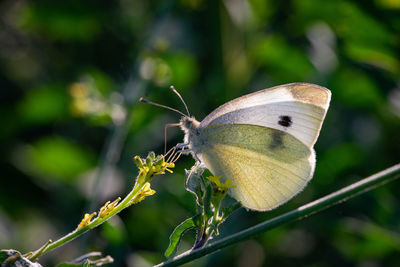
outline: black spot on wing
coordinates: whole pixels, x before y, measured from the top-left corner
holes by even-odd
[[[291,117],[286,115],[282,115],[284,116],[280,116],[279,119],[278,124],[285,127],[290,127],[292,124],[293,123]]]
[[[281,131],[276,130],[271,133],[271,138],[272,136],[271,143],[269,145],[270,149],[271,149],[283,148],[284,147],[282,138],[285,133]]]

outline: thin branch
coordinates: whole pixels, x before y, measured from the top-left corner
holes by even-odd
[[[143,188],[144,184],[142,185],[136,186],[110,213],[103,217],[99,216],[97,217],[87,225],[82,228],[78,228],[66,235],[53,242],[48,242],[44,248],[45,249],[40,249],[40,253],[35,254],[35,259],[42,255],[71,241],[88,231],[100,225],[111,218],[111,217],[120,212],[131,205],[130,203],[132,200],[140,191]]]
[[[400,164],[397,164],[389,168],[366,178],[321,198],[300,207],[296,209],[254,226],[237,233],[214,242],[201,248],[183,253],[167,261],[160,263],[157,267],[166,266],[177,266],[194,260],[223,248],[253,237],[260,234],[277,227],[309,216],[317,213],[323,210],[343,202],[358,195],[369,191],[388,182],[392,181],[400,177]]]

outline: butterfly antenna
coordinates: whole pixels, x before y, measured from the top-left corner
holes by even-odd
[[[150,101],[142,97],[138,100],[143,103],[149,104],[163,108],[168,109],[170,110],[178,113],[185,117],[187,117],[189,116],[176,109],[163,105]]]
[[[170,88],[180,99],[182,102],[183,103],[188,115],[188,117],[190,117],[190,113],[186,104],[182,97],[179,93],[174,87],[174,86],[171,85]]]

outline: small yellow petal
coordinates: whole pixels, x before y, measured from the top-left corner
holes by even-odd
[[[233,188],[237,186],[234,185],[231,185],[232,181],[231,179],[227,179],[223,185],[220,181],[221,176],[210,176],[206,178],[213,183],[215,188],[220,192],[225,193],[226,193],[229,188]]]
[[[132,200],[133,203],[137,203],[143,200],[145,197],[150,196],[156,193],[156,191],[151,189],[150,187],[150,183],[147,182],[143,187],[141,190]]]
[[[78,226],[77,229],[80,229],[85,227],[91,223],[91,219],[98,213],[95,212],[91,214],[86,213],[84,216],[84,217]]]
[[[101,208],[99,212],[99,217],[103,218],[104,217],[108,215],[111,211],[115,209],[116,206],[121,199],[119,196],[117,199],[110,203],[110,201],[107,201]]]

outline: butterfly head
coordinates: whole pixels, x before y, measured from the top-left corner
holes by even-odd
[[[199,127],[200,123],[193,117],[190,114],[187,106],[180,94],[176,90],[172,85],[170,88],[180,99],[184,105],[186,110],[187,114],[184,113],[176,109],[150,101],[144,98],[140,98],[140,102],[146,103],[173,111],[182,115],[179,123],[169,124],[165,127],[178,126],[183,130],[185,135],[184,138],[183,150],[180,151],[184,153],[191,152],[193,156],[197,158],[196,155],[197,149],[200,145],[200,140],[199,135],[200,137]],[[166,141],[165,143],[165,152],[166,150]],[[166,134],[164,139],[166,140]]]
[[[183,116],[180,121],[180,126],[182,130],[183,130],[185,135],[184,138],[184,143],[187,144],[189,149],[193,150],[193,142],[196,142],[197,138],[199,135],[199,129],[200,122],[198,121],[193,117]]]

